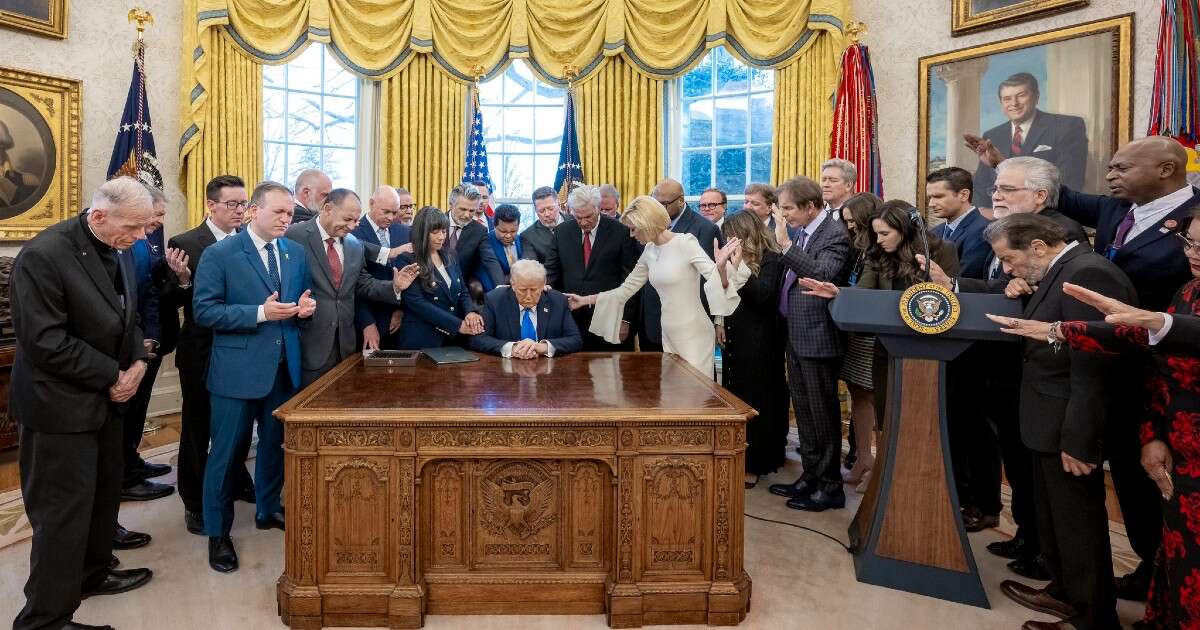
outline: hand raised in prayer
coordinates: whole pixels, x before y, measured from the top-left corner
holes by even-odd
[[[799,284],[805,288],[804,295],[810,295],[827,299],[831,299],[837,296],[840,291],[839,287],[831,282],[826,282],[807,277],[798,279]]]
[[[963,139],[967,147],[978,155],[981,162],[993,168],[1003,161],[1004,157],[990,140],[974,134],[964,134]]]
[[[1002,326],[1001,332],[1016,335],[1043,342],[1047,340],[1051,330],[1051,325],[1047,322],[986,314],[989,319]]]
[[[416,262],[399,269],[393,269],[393,291],[396,293],[401,293],[409,287],[419,274],[419,266]]]
[[[191,277],[191,272],[188,266],[189,258],[184,250],[177,248],[168,248],[165,257],[166,262],[169,268],[176,274],[179,284],[184,285],[189,284]]]
[[[278,301],[278,292],[273,292],[263,304],[264,314],[266,320],[271,321],[285,320],[297,315],[300,311],[300,307],[294,303],[288,302],[284,303]]]
[[[571,293],[566,293],[565,295],[568,299],[569,308],[572,310],[577,310],[585,306],[594,305],[596,302],[596,296],[582,296]]]
[[[1144,310],[1128,305],[1076,284],[1063,283],[1063,292],[1072,297],[1095,308],[1105,315],[1105,320],[1108,324],[1133,326],[1145,328],[1152,333],[1157,333],[1165,324],[1165,319],[1161,313]]]
[[[296,315],[301,318],[307,318],[312,316],[315,311],[317,304],[316,300],[311,297],[312,290],[306,290],[301,296],[299,301],[298,308]]]

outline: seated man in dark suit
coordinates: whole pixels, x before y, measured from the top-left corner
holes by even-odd
[[[999,150],[1001,157],[1032,156],[1047,160],[1060,169],[1063,185],[1076,189],[1083,188],[1088,146],[1085,123],[1081,117],[1049,113],[1037,108],[1040,95],[1037,79],[1029,73],[1017,73],[1001,82],[997,90],[1001,111],[1010,119],[984,133],[983,138],[968,134],[965,139],[970,146],[986,139]],[[995,183],[998,175],[993,165],[981,159],[974,181],[974,201],[977,206],[985,207],[989,204],[988,192]]]
[[[469,343],[473,350],[499,355],[506,358],[531,359],[541,356],[551,357],[578,351],[582,348],[582,337],[571,314],[566,297],[555,291],[545,291],[546,271],[542,264],[532,260],[519,260],[512,265],[511,286],[501,286],[488,293],[483,312],[485,330],[482,334],[471,337]]]
[[[365,268],[372,277],[381,280],[393,280],[393,269],[402,268],[395,256],[400,253],[412,254],[411,228],[399,220],[403,206],[412,204],[412,197],[409,191],[384,185],[379,187],[368,201],[368,212],[363,215],[352,234],[363,243],[366,253]],[[402,311],[398,306],[386,303],[370,302],[368,307],[381,337],[381,349],[395,349],[395,334],[402,322]]]
[[[499,265],[504,275],[503,282],[508,283],[511,272],[511,265],[523,257],[524,248],[518,235],[518,231],[520,220],[520,213],[516,206],[509,204],[504,204],[495,209],[492,219],[494,227],[489,234],[488,242],[494,251]],[[485,291],[490,291],[496,286],[487,275],[480,278]]]

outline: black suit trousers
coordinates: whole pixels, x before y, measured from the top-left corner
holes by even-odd
[[[819,358],[797,357],[789,348],[787,355],[787,378],[795,416],[804,476],[817,480],[825,489],[840,488],[842,484],[840,468],[841,460],[841,413],[837,382],[841,366],[841,358]]]
[[[142,460],[137,451],[143,436],[148,408],[157,374],[161,366],[161,356],[147,362],[146,370],[138,389],[125,407],[123,414],[123,487],[129,488],[143,481]]]
[[[1097,469],[1085,477],[1077,477],[1063,470],[1061,454],[1034,452],[1034,478],[1035,498],[1041,543],[1041,550],[1052,579],[1047,588],[1049,594],[1074,606],[1079,615],[1066,620],[1079,630],[1111,630],[1121,628],[1117,617],[1114,580],[1106,508],[1103,470]]]
[[[207,389],[205,371],[180,369],[179,373],[182,395],[182,413],[177,473],[177,488],[186,510],[197,513],[203,513],[203,483],[209,448],[211,412],[211,396]],[[244,489],[253,488],[253,482],[244,464],[234,472],[242,480],[236,487]],[[238,456],[240,462],[244,462],[249,453],[249,444]]]
[[[1021,439],[1019,421],[1019,401],[1020,383],[1012,378],[1020,374],[997,374],[994,370],[988,378],[985,398],[986,412],[996,430],[1005,477],[1010,485],[1012,515],[1017,527],[1016,537],[1024,539],[1031,552],[1037,552],[1039,545],[1038,522],[1036,516],[1033,483],[1033,454]]]
[[[984,375],[987,369],[986,344],[976,344],[947,366],[948,435],[950,452],[960,505],[977,508],[987,515],[998,515],[1001,511],[1001,459],[997,433],[979,402],[986,389]]]
[[[122,474],[122,417],[111,409],[107,419],[97,431],[77,433],[46,433],[20,427],[19,467],[25,509],[34,533],[30,555],[30,574],[24,590],[27,602],[13,623],[14,630],[28,630],[60,627],[69,621],[80,604],[82,591],[99,585],[107,574],[118,511]]]

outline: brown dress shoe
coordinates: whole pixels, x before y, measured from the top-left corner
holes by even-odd
[[[1016,581],[1010,580],[1005,580],[1000,583],[1001,592],[1015,602],[1031,610],[1055,616],[1065,620],[1077,615],[1077,611],[1069,604],[1053,597],[1043,589],[1036,589]]]
[[[1066,622],[1046,622],[1029,620],[1022,625],[1022,630],[1075,630],[1075,626]]]

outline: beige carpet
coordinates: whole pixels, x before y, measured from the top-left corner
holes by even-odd
[[[986,552],[985,544],[1005,537],[1000,531],[980,532],[969,537],[993,609],[975,608],[856,582],[850,555],[832,541],[810,532],[747,518],[745,522],[746,567],[754,582],[752,609],[742,628],[773,630],[955,630],[1016,629],[1027,619],[1052,620],[1014,605],[999,593],[998,582],[1012,577],[1002,560]],[[274,584],[282,570],[283,532],[255,530],[252,507],[238,502],[234,535],[242,568],[230,575],[218,574],[207,567],[206,539],[187,533],[182,524],[182,508],[177,495],[157,501],[122,505],[121,522],[129,528],[153,534],[154,542],[144,549],[118,553],[125,567],[150,567],[156,572],[153,581],[142,589],[121,595],[86,600],[75,617],[79,622],[111,624],[122,630],[165,629],[239,630],[283,628],[275,611]],[[762,480],[758,487],[747,492],[747,513],[821,530],[846,543],[846,529],[859,499],[851,491],[848,509],[809,515],[785,508],[782,499],[766,492],[768,483],[792,480],[799,469],[799,461],[790,447],[788,469]],[[463,617],[428,616],[425,628],[485,630],[598,629],[607,627],[602,616],[497,616]],[[0,625],[7,625],[23,604],[22,587],[28,571],[28,541],[0,548]],[[1116,563],[1127,567],[1130,556],[1120,525],[1113,524]],[[1121,601],[1119,612],[1126,627],[1141,616],[1142,605]],[[169,449],[156,453],[155,461],[169,461],[174,455]],[[9,518],[0,513],[0,523]]]

